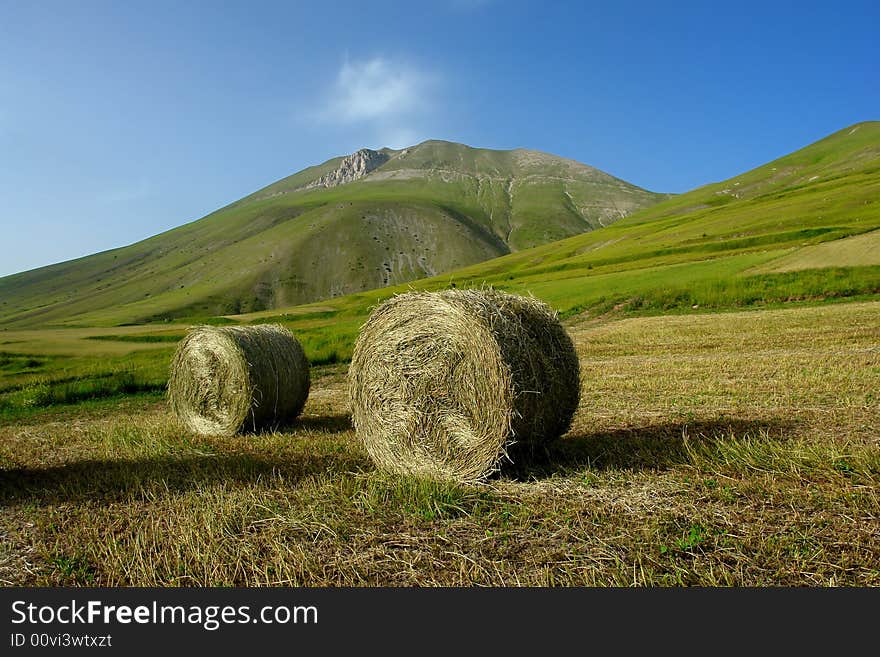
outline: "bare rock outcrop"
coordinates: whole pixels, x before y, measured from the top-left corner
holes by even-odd
[[[328,188],[355,181],[365,176],[386,162],[391,157],[386,153],[364,148],[344,158],[336,170],[326,174],[305,186],[306,189],[318,187]]]

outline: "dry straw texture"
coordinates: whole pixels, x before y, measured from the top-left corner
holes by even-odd
[[[380,468],[393,472],[468,482],[479,481],[498,469],[513,442],[530,449],[567,431],[579,400],[579,363],[571,340],[550,308],[534,299],[488,290],[454,290],[432,293],[414,292],[396,296],[377,308],[360,331],[348,375],[354,424],[370,455]]]
[[[308,362],[300,344],[288,330],[279,325],[259,325],[255,326],[227,327],[200,326],[191,330],[179,345],[171,364],[168,388],[170,402],[177,415],[191,431],[211,435],[231,435],[239,432],[271,429],[295,418],[301,411],[308,395],[310,383]]]

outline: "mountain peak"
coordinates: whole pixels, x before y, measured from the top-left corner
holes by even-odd
[[[387,152],[374,150],[366,148],[362,148],[357,151],[343,158],[339,166],[335,170],[323,175],[305,186],[305,189],[320,187],[329,188],[355,181],[365,176],[386,162],[390,157]]]

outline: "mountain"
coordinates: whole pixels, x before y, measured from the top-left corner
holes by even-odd
[[[521,149],[506,151],[480,149],[443,141],[428,141],[406,149],[361,150],[306,169],[262,189],[199,220],[126,247],[2,278],[0,282],[0,324],[15,326],[94,322],[133,323],[174,318],[209,316],[283,307],[411,281],[603,227],[670,196],[649,192],[586,165],[544,153]]]
[[[610,312],[700,312],[708,308],[746,307],[803,300],[816,301],[831,298],[876,298],[880,293],[880,121],[855,124],[793,153],[725,181],[707,185],[650,207],[597,230],[524,250],[402,286],[373,290],[309,305],[231,317],[236,321],[281,321],[295,330],[313,359],[319,362],[347,359],[359,326],[378,302],[409,287],[422,290],[489,285],[520,294],[531,294],[548,302],[565,316],[580,315],[590,318]]]

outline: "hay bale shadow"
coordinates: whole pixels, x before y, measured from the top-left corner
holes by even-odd
[[[216,484],[249,486],[268,479],[281,478],[285,486],[293,487],[301,480],[315,474],[336,473],[339,477],[354,471],[372,469],[367,457],[351,454],[311,455],[298,454],[289,458],[265,457],[249,454],[156,457],[126,460],[87,460],[43,468],[22,467],[4,470],[0,482],[0,507],[22,503],[33,504],[55,504],[89,502],[107,504],[144,496],[152,492],[160,494],[177,493],[200,489]]]
[[[670,422],[591,433],[573,432],[540,449],[535,450],[511,448],[510,456],[514,463],[505,462],[498,476],[519,480],[535,480],[584,469],[597,470],[663,470],[689,462],[688,445],[709,445],[723,440],[730,435],[739,436],[764,434],[773,439],[781,440],[796,427],[796,422],[780,419],[761,420],[722,417],[713,419],[687,422]]]
[[[288,431],[302,429],[308,431],[327,433],[338,433],[353,430],[352,420],[350,414],[336,414],[334,415],[320,415],[310,416],[304,415],[290,422],[278,427],[278,431]]]
[[[351,416],[347,414],[334,414],[332,415],[318,415],[300,416],[283,423],[262,427],[255,430],[244,430],[234,436],[236,438],[256,437],[278,433],[294,433],[301,431],[332,434],[353,430]]]

